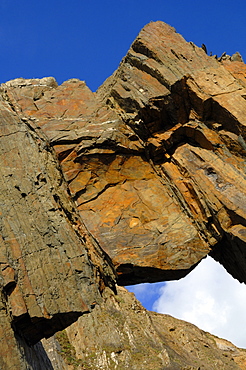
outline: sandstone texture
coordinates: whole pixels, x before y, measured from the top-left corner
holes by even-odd
[[[185,40],[170,26],[162,22],[153,22],[144,27],[114,74],[94,93],[79,79],[71,79],[58,86],[53,77],[29,80],[21,78],[3,83],[0,90],[0,217],[0,283],[2,294],[0,303],[1,327],[0,332],[1,344],[0,369],[50,369],[54,368],[109,369],[200,369],[227,369],[245,368],[245,359],[242,351],[228,343],[230,357],[224,354],[225,343],[194,327],[169,317],[146,312],[139,304],[139,314],[134,308],[138,303],[122,288],[116,289],[116,283],[123,285],[179,279],[189,273],[208,254],[220,262],[234,278],[246,283],[246,178],[245,174],[246,136],[246,67],[239,53],[217,59],[206,54],[204,50]],[[73,362],[69,364],[60,354],[62,343],[69,343]],[[202,368],[208,347],[212,361]],[[55,360],[49,357],[49,348],[55,355]],[[53,334],[69,327],[55,338]],[[39,340],[52,337],[48,342]],[[118,299],[128,303],[120,305]]]

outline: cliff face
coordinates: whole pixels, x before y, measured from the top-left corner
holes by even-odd
[[[91,308],[100,303],[101,297],[100,291],[104,288],[104,284],[114,287],[115,278],[113,270],[110,266],[109,259],[86,230],[76,211],[67,193],[67,187],[62,176],[55,156],[51,148],[42,134],[37,134],[6,100],[6,96],[2,91],[1,112],[1,138],[0,142],[1,168],[1,192],[0,197],[1,211],[0,226],[1,232],[0,247],[1,279],[1,340],[2,350],[6,355],[0,357],[0,368],[5,369],[12,368],[19,369],[19,356],[14,353],[17,349],[14,335],[20,336],[29,344],[34,344],[44,337],[48,337],[72,323],[81,315],[86,312],[90,312]]]
[[[123,287],[118,287],[116,296],[107,287],[103,294],[103,304],[97,306],[89,316],[85,315],[80,317],[78,321],[62,332],[57,334],[45,344],[47,348],[52,349],[50,358],[55,370],[67,369],[66,365],[57,364],[56,352],[62,353],[64,361],[75,367],[79,365],[81,369],[93,370],[97,369],[118,370],[186,369],[193,370],[204,369],[208,370],[227,369],[246,369],[246,351],[239,349],[229,342],[202,331],[195,326],[167,315],[159,314],[145,310],[135,297]]]
[[[146,363],[144,369],[152,368],[156,357],[155,368],[198,368],[202,360],[196,366],[195,357],[203,358],[203,343],[197,350],[198,355],[187,354],[196,347],[195,342],[184,349],[176,330],[166,329],[168,325],[181,326],[186,334],[191,330],[193,338],[202,337],[206,348],[213,349],[213,361],[205,368],[239,368],[245,360],[226,363],[217,340],[193,327],[168,317],[146,312],[141,306],[143,316],[132,313],[135,326],[145,319],[148,333],[139,332],[143,345],[137,345],[134,330],[128,330],[131,307],[138,304],[124,290],[117,293],[115,283],[122,285],[178,279],[186,275],[208,254],[223,264],[229,273],[241,282],[246,282],[245,248],[246,240],[245,165],[246,143],[246,67],[238,55],[218,59],[209,56],[200,48],[186,41],[171,27],[159,21],[148,25],[142,30],[116,72],[93,94],[81,80],[72,79],[59,86],[53,78],[27,80],[17,79],[1,85],[0,120],[1,191],[0,195],[1,265],[1,336],[2,342],[0,368],[66,368],[66,364],[57,351],[61,341],[72,344],[74,366],[85,368],[118,369],[122,368],[140,369],[139,358],[146,352]],[[39,339],[48,337],[77,321],[57,338],[50,339],[59,360],[50,360]],[[123,301],[133,300],[128,306],[117,307],[117,300],[123,295]],[[94,353],[94,359],[88,359],[89,352]]]

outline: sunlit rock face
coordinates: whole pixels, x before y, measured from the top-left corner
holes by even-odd
[[[122,285],[178,279],[186,275],[208,254],[219,260],[234,277],[245,283],[246,201],[245,157],[246,149],[246,101],[245,64],[237,57],[218,60],[205,54],[203,49],[185,41],[173,28],[162,22],[155,22],[148,25],[142,30],[117,70],[95,93],[91,92],[83,81],[72,79],[58,86],[53,77],[29,80],[17,79],[1,85],[0,155],[1,159],[1,224],[1,284],[3,293],[1,313],[5,327],[1,335],[2,339],[8,333],[21,362],[24,357],[16,350],[13,331],[31,345],[74,322],[80,316],[91,311],[95,305],[100,304],[105,287],[114,291],[115,281]]]
[[[246,110],[245,66],[243,62],[226,60],[219,61],[206,55],[203,49],[185,41],[173,28],[161,22],[156,22],[148,25],[142,30],[116,72],[93,94],[83,82],[73,79],[57,86],[51,78],[39,83],[34,80],[16,80],[8,82],[4,88],[10,102],[25,118],[31,127],[35,127],[46,136],[49,143],[56,152],[71,195],[87,228],[111,258],[116,268],[120,285],[176,279],[186,275],[205,256],[210,253],[221,262],[232,275],[241,281],[245,281],[245,243],[246,233],[245,222],[246,200],[245,194]]]
[[[30,126],[16,106],[12,106],[3,87],[0,104],[0,155],[1,171],[0,184],[1,188],[0,197],[0,257],[1,273],[0,277],[1,291],[0,312],[1,322],[0,331],[1,345],[0,368],[4,370],[13,368],[18,369],[26,368],[26,361],[20,343],[34,344],[44,337],[49,337],[59,330],[63,329],[78,319],[82,314],[89,313],[95,305],[101,302],[101,292],[105,286],[115,287],[115,274],[110,261],[97,243],[87,232],[67,192],[67,186],[63,178],[55,156],[44,135]],[[41,362],[41,368],[46,369],[45,363]],[[16,338],[20,340],[17,345]]]

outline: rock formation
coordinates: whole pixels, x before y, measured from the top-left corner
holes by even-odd
[[[57,352],[62,353],[63,359],[75,367],[80,365],[82,369],[92,370],[99,369],[135,370],[170,369],[181,369],[192,370],[205,369],[209,370],[228,369],[246,369],[246,351],[239,349],[229,342],[202,331],[195,326],[167,315],[163,315],[145,310],[135,298],[133,294],[128,292],[125,288],[118,287],[116,296],[107,287],[103,294],[103,304],[97,306],[89,316],[83,315],[65,331],[58,333],[44,344],[47,349],[52,349],[50,358],[55,370],[66,369],[66,364],[57,363]]]
[[[181,369],[231,369],[246,368],[244,352],[186,323],[180,322],[170,317],[146,312],[136,300],[122,288],[115,286],[178,279],[185,276],[208,254],[220,262],[234,278],[246,283],[246,180],[245,173],[246,135],[246,67],[239,53],[230,58],[218,60],[206,54],[203,49],[185,41],[173,28],[161,21],[149,24],[142,30],[117,70],[94,94],[82,80],[71,79],[58,86],[53,77],[28,80],[20,78],[1,85],[0,105],[1,191],[0,195],[1,265],[1,369],[66,369],[73,365],[82,369],[154,369],[170,368]],[[59,352],[69,354],[71,365],[65,363]],[[135,329],[144,322],[147,328]],[[211,362],[205,361],[209,351]],[[66,331],[53,335],[67,327]],[[41,338],[51,338],[46,342]]]

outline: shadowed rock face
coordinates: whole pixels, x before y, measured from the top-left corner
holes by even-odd
[[[13,351],[17,351],[11,323],[16,333],[31,344],[69,325],[100,302],[105,286],[114,289],[115,279],[122,285],[178,279],[186,275],[208,254],[222,263],[229,273],[241,282],[246,282],[246,180],[245,176],[246,132],[246,68],[244,63],[235,58],[218,61],[193,44],[187,42],[171,27],[159,21],[147,25],[140,33],[116,72],[93,94],[82,80],[72,79],[59,86],[52,77],[32,80],[16,79],[1,85],[0,118],[0,132],[1,188],[0,251],[2,298],[1,313],[5,327],[1,335],[4,339],[8,332],[13,344]]]

